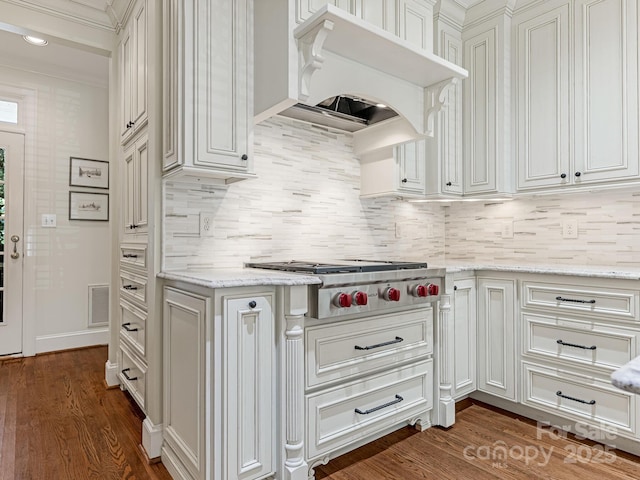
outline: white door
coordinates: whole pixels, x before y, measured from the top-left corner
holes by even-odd
[[[23,321],[22,316],[23,239],[23,187],[24,153],[24,136],[20,134],[0,132],[0,355],[14,354],[22,352]]]

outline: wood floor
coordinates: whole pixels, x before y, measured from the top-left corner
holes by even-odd
[[[87,480],[92,479],[169,480],[170,476],[162,464],[148,465],[139,450],[141,426],[144,416],[129,396],[118,389],[106,390],[104,384],[104,366],[107,356],[106,346],[19,359],[0,361],[0,480]],[[410,428],[403,429],[315,469],[317,480],[445,480],[524,479],[583,480],[640,479],[640,459],[617,451],[604,452],[598,444],[579,442],[573,438],[562,439],[550,432],[539,435],[535,423],[480,404],[472,406],[458,413],[456,424],[448,430],[432,428],[420,433]],[[501,446],[507,454],[504,460],[496,458]]]
[[[0,361],[0,480],[88,480],[92,479],[167,480],[172,479],[162,464],[148,465],[139,450],[142,420],[144,416],[135,403],[120,389],[106,389],[104,382],[104,367],[107,357],[106,346],[19,359]]]

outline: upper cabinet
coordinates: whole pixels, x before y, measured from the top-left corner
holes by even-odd
[[[636,179],[639,174],[638,141],[638,8],[636,0],[558,0],[537,5],[514,16],[514,96],[516,103],[516,149],[518,161],[518,189],[565,188],[569,186]]]
[[[164,0],[163,53],[164,60],[163,103],[163,170],[166,176],[178,176],[196,178],[209,178],[212,183],[229,183],[252,177],[252,157],[253,87],[252,83],[253,61],[253,19],[252,2],[248,0],[225,1],[221,0],[190,0],[186,1]]]
[[[147,40],[148,12],[146,0],[140,0],[135,6],[131,17],[122,35],[120,44],[121,102],[120,134],[123,145],[129,141],[136,132],[147,124],[148,108],[147,59]]]

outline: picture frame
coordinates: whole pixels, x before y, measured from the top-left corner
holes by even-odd
[[[69,191],[69,220],[100,221],[109,221],[109,194],[105,193]]]
[[[69,186],[103,189],[109,189],[109,162],[100,160],[95,160],[76,157],[70,157],[69,170]]]

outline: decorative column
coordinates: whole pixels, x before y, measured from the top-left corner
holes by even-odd
[[[307,286],[293,286],[285,289],[284,300],[284,326],[283,361],[283,386],[284,408],[280,411],[284,418],[284,448],[285,454],[282,480],[307,480],[308,474],[308,466],[304,458],[304,316],[307,311]]]
[[[438,327],[438,333],[439,355],[438,361],[439,369],[439,394],[438,425],[445,427],[449,427],[455,423],[455,402],[452,396],[452,383],[454,363],[454,349],[452,348],[453,336],[453,322],[450,321],[450,295],[441,295],[441,299],[439,304]]]

